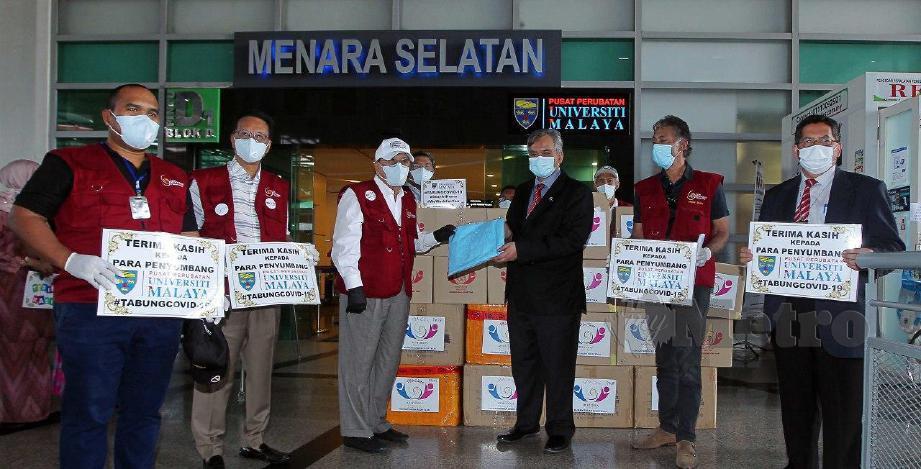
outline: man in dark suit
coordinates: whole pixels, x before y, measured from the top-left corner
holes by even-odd
[[[593,219],[593,205],[591,192],[586,186],[570,177],[559,168],[564,158],[561,135],[556,130],[537,130],[528,136],[529,167],[535,178],[518,186],[506,217],[512,241],[502,246],[495,260],[507,264],[506,298],[508,305],[508,324],[513,376],[518,393],[516,425],[508,433],[497,436],[500,443],[513,443],[538,432],[545,387],[547,415],[545,428],[549,437],[544,452],[557,453],[566,450],[575,431],[572,402],[581,313],[587,309],[582,270],[582,253],[591,230]]]
[[[774,346],[781,402],[783,429],[790,468],[818,468],[818,430],[823,432],[823,468],[856,468],[860,466],[864,339],[865,333],[864,312],[866,273],[861,271],[856,302],[846,302],[766,295],[763,310],[773,323],[772,342]],[[840,126],[834,119],[815,115],[804,118],[796,127],[793,154],[802,169],[800,174],[766,192],[758,221],[843,224],[862,224],[862,247],[843,251],[843,259],[851,269],[858,270],[855,259],[859,253],[903,251],[905,246],[899,235],[888,202],[886,184],[871,177],[837,169],[835,165],[841,155]],[[747,263],[753,259],[749,247],[742,247],[739,260]]]

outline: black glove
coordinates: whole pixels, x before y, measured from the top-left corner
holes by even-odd
[[[457,228],[453,225],[448,224],[442,227],[437,230],[433,233],[434,237],[439,243],[443,243],[448,242],[450,238],[454,233]]]
[[[363,287],[356,287],[347,291],[347,301],[346,312],[349,313],[360,314],[367,308],[367,302]]]

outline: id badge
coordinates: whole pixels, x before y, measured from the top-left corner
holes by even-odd
[[[133,196],[129,198],[129,202],[133,219],[149,219],[151,216],[149,205],[146,196]]]

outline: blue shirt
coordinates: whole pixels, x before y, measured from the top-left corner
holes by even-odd
[[[539,178],[535,178],[535,183],[534,187],[531,192],[528,203],[529,208],[534,199],[535,194],[535,190],[538,184],[542,184],[544,185],[541,191],[541,197],[543,198],[546,194],[551,186],[558,178],[561,173],[560,168],[556,168],[553,173],[546,178],[542,180]]]

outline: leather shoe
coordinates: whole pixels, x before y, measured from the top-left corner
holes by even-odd
[[[525,438],[537,435],[540,429],[535,429],[531,431],[522,431],[516,427],[504,434],[497,435],[497,441],[501,443],[512,443],[517,442]]]
[[[224,461],[221,455],[215,455],[208,459],[203,461],[203,469],[224,469],[225,465]]]
[[[570,444],[569,439],[563,436],[555,435],[549,437],[545,446],[544,452],[553,454],[562,452],[569,448]]]
[[[372,438],[350,437],[343,437],[343,445],[347,447],[362,451],[368,453],[380,453],[384,452],[386,448],[381,440],[371,437]]]
[[[397,443],[407,442],[409,436],[407,434],[403,433],[391,428],[385,432],[379,433],[375,433],[374,436],[376,439]]]
[[[271,464],[281,464],[289,462],[291,456],[287,453],[276,450],[263,443],[258,448],[244,447],[240,449],[240,456],[245,458],[262,460]]]

